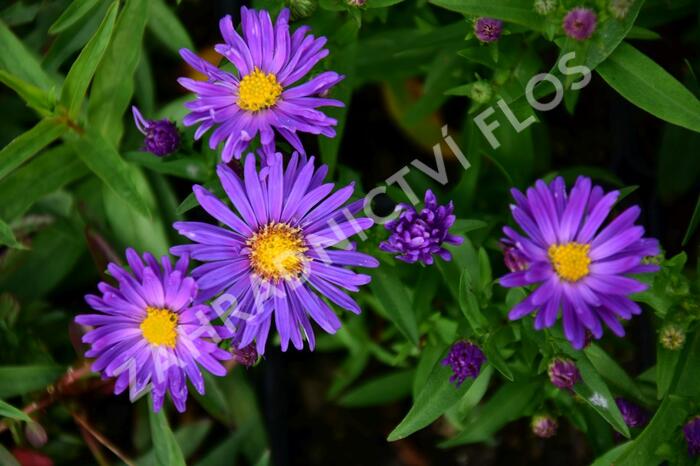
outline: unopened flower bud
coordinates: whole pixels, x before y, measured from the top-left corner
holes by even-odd
[[[27,441],[35,448],[40,448],[45,445],[48,439],[47,433],[43,427],[38,422],[32,421],[26,424],[25,429],[25,436]]]
[[[684,329],[675,324],[666,324],[661,328],[659,338],[662,347],[668,350],[676,351],[682,348],[685,342],[686,337]]]
[[[558,424],[555,418],[548,415],[537,415],[532,418],[531,424],[531,428],[534,435],[541,438],[549,438],[555,435],[558,428]]]
[[[557,0],[535,0],[533,6],[535,12],[539,14],[544,16],[549,14],[553,12],[557,7]]]
[[[471,88],[469,92],[469,97],[476,102],[480,104],[485,104],[489,102],[492,98],[493,94],[493,90],[491,84],[487,81],[482,80],[472,83]]]
[[[290,9],[291,15],[293,20],[296,20],[306,18],[312,15],[316,10],[318,5],[317,0],[288,0],[287,3]]]

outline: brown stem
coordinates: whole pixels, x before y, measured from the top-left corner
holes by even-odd
[[[73,418],[82,430],[86,431],[91,436],[115,455],[122,461],[129,466],[135,466],[135,463],[124,454],[121,450],[102,434],[90,425],[90,423],[82,416],[75,412],[70,412]]]

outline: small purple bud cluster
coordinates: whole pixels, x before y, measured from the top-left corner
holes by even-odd
[[[503,26],[503,22],[497,19],[485,17],[480,17],[474,23],[474,32],[477,39],[484,43],[491,43],[496,41],[501,37]]]
[[[566,359],[556,358],[548,365],[548,373],[551,383],[558,388],[563,389],[572,389],[579,380],[580,382],[580,374],[578,369],[573,361]]]
[[[478,346],[468,341],[459,341],[452,346],[447,356],[442,362],[443,365],[451,367],[453,374],[450,379],[450,382],[456,383],[458,388],[467,378],[475,378],[480,374],[481,367],[486,360],[485,355]]]

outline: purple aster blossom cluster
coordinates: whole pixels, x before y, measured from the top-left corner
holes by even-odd
[[[157,156],[162,157],[176,152],[180,145],[181,140],[179,131],[175,123],[167,119],[157,120],[146,120],[136,106],[132,106],[132,112],[137,129],[145,136],[144,141],[143,149]]]
[[[316,108],[327,106],[343,107],[343,102],[325,97],[329,89],[342,80],[343,76],[333,71],[322,72],[305,82],[299,83],[318,62],[328,55],[325,37],[313,37],[306,26],[299,27],[292,33],[289,26],[290,11],[286,8],[280,12],[274,24],[266,10],[257,11],[241,7],[241,35],[236,30],[229,15],[222,18],[219,25],[224,42],[216,45],[214,49],[234,66],[236,73],[220,69],[185,48],[180,51],[182,58],[193,68],[206,76],[206,82],[182,77],[177,82],[196,95],[196,99],[185,104],[191,112],[183,119],[186,126],[198,125],[194,139],[198,139],[213,128],[208,144],[213,150],[223,144],[221,155],[223,161],[228,163],[234,156],[238,160],[258,133],[265,153],[275,153],[275,131],[303,155],[304,148],[297,133],[302,132],[334,137],[337,121]]]
[[[220,362],[231,358],[230,354],[216,346],[223,334],[208,322],[216,317],[209,306],[197,303],[198,287],[194,279],[187,274],[188,258],[183,257],[173,266],[169,258],[164,257],[159,261],[149,253],[140,256],[132,249],[127,249],[126,257],[131,273],[111,262],[107,271],[117,282],[116,286],[102,282],[97,286],[102,295],[86,295],[86,301],[98,313],[79,315],[74,319],[79,324],[92,327],[81,340],[91,346],[84,356],[95,359],[91,368],[105,377],[115,377],[114,394],[120,394],[129,386],[131,401],[136,400],[150,385],[154,412],[161,409],[166,393],[168,393],[178,411],[184,412],[188,394],[187,379],[200,394],[204,394],[205,385],[200,367],[217,376],[225,376],[226,370]]]
[[[556,358],[549,363],[548,370],[548,375],[551,382],[556,388],[571,390],[581,379],[580,373],[574,361],[568,359]]]
[[[565,335],[574,348],[581,349],[585,344],[587,329],[597,340],[603,336],[603,323],[617,335],[622,337],[625,333],[619,319],[628,319],[641,313],[639,305],[630,299],[629,295],[646,290],[647,286],[629,275],[659,270],[658,265],[643,263],[644,257],[657,255],[659,251],[658,241],[644,237],[644,228],[634,224],[641,211],[637,206],[628,208],[610,222],[603,226],[619,196],[619,191],[605,193],[601,187],[592,185],[590,178],[580,176],[569,193],[562,178],[558,177],[548,184],[540,180],[524,194],[515,188],[511,190],[516,203],[511,206],[512,216],[525,233],[521,234],[509,227],[502,228],[506,237],[529,264],[526,270],[514,271],[500,278],[501,285],[507,288],[536,285],[536,289],[509,312],[510,320],[517,320],[536,312],[534,323],[536,330],[553,326],[561,313]]]
[[[636,404],[623,398],[618,397],[615,400],[617,406],[627,426],[634,428],[642,427],[648,423],[649,419],[649,415],[643,408]]]
[[[475,20],[474,25],[474,33],[478,40],[484,43],[491,43],[496,41],[501,37],[503,26],[503,22],[497,19],[485,17],[480,17]]]
[[[597,16],[595,12],[589,8],[577,7],[569,11],[566,15],[563,20],[562,26],[567,36],[578,41],[581,41],[589,39],[595,31],[597,26]]]
[[[456,218],[453,214],[454,207],[452,201],[445,205],[438,205],[436,197],[431,190],[427,190],[424,197],[424,208],[419,212],[412,206],[408,204],[401,204],[397,207],[400,211],[398,218],[386,223],[385,228],[391,232],[390,237],[379,245],[381,250],[392,253],[397,253],[396,258],[408,263],[414,263],[419,261],[427,265],[433,264],[435,254],[447,261],[451,260],[451,254],[443,247],[444,243],[458,245],[463,242],[463,238],[449,233],[449,229],[454,223]]]
[[[459,341],[452,346],[445,359],[442,360],[442,365],[452,368],[453,374],[450,378],[450,382],[454,382],[458,388],[468,377],[474,379],[479,375],[482,366],[486,359],[485,355],[479,347],[473,343],[468,341]]]
[[[531,429],[534,435],[540,438],[544,439],[553,437],[556,433],[558,429],[558,423],[556,419],[551,416],[547,415],[537,415],[532,418],[531,425]]]
[[[696,416],[687,422],[683,428],[683,431],[688,448],[688,452],[690,456],[700,456],[700,416]]]

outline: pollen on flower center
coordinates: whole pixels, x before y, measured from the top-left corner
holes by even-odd
[[[157,346],[164,345],[174,349],[177,336],[177,328],[179,320],[179,316],[175,313],[167,309],[156,308],[148,306],[146,310],[147,316],[140,325],[141,330],[144,338],[150,343]]]
[[[304,264],[308,259],[304,254],[307,250],[300,228],[294,228],[287,224],[273,222],[266,225],[248,239],[247,243],[250,248],[250,258],[251,266],[257,275],[264,279],[277,282],[281,279],[290,279],[296,277],[302,272]]]
[[[562,245],[552,244],[548,250],[548,255],[556,273],[561,278],[567,281],[575,282],[588,275],[591,260],[588,254],[591,245],[572,242]]]
[[[238,97],[237,105],[241,108],[253,112],[272,107],[278,100],[283,90],[282,86],[278,82],[274,73],[265,73],[256,67],[253,71],[242,78],[239,84]]]

